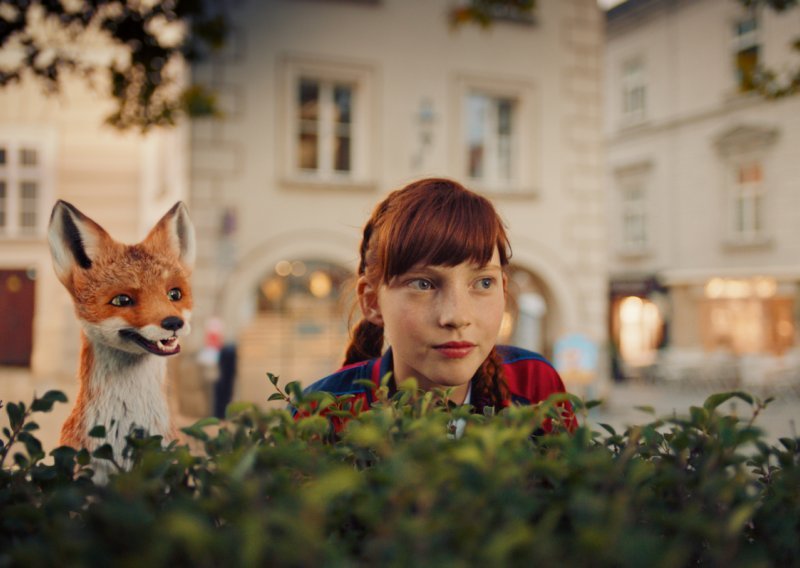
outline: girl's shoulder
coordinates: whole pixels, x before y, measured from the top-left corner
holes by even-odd
[[[337,396],[348,394],[355,394],[369,391],[368,387],[359,381],[372,379],[373,371],[374,366],[379,359],[374,359],[356,363],[343,367],[335,372],[313,383],[304,389],[304,393],[321,391],[330,393]]]
[[[547,398],[552,394],[559,392],[565,392],[564,384],[555,368],[545,357],[538,353],[517,347],[509,346],[498,346],[497,350],[503,361],[504,376],[513,398],[520,403],[529,404],[536,403]]]
[[[553,365],[543,356],[539,353],[515,346],[507,345],[498,345],[496,348],[502,359],[504,365],[514,364],[520,362],[533,361],[545,364],[550,367]]]

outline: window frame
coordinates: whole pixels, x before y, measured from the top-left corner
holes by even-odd
[[[647,101],[648,87],[647,68],[645,58],[641,55],[625,58],[621,63],[620,68],[621,101],[620,108],[621,121],[624,127],[636,125],[645,121],[647,117]],[[641,92],[640,101],[640,107],[632,108],[629,102],[635,99],[634,94]],[[639,73],[631,74],[626,71],[632,68],[638,69]]]
[[[766,197],[765,170],[763,157],[758,154],[741,155],[730,161],[728,168],[729,184],[727,194],[728,207],[727,224],[729,240],[736,244],[757,244],[766,241],[768,237],[764,222],[765,216]],[[739,180],[742,169],[748,169],[756,166],[760,174],[757,182]],[[739,226],[740,203],[749,203],[746,226]]]
[[[614,196],[617,206],[617,218],[618,223],[617,244],[618,255],[625,257],[638,257],[650,254],[654,238],[650,207],[653,165],[651,161],[646,160],[618,167],[614,171],[613,182],[616,189]],[[630,216],[638,217],[640,221],[640,232],[642,236],[639,240],[629,240],[626,229],[626,220]],[[626,195],[635,191],[641,196],[633,204],[632,200],[626,199]]]
[[[541,150],[541,135],[542,123],[539,117],[538,91],[535,84],[523,80],[463,75],[457,75],[451,101],[453,131],[452,138],[456,142],[451,145],[451,162],[454,171],[459,172],[470,186],[479,191],[494,195],[534,197],[539,194]],[[468,97],[476,94],[495,100],[512,100],[511,147],[510,153],[511,165],[511,175],[509,179],[476,177],[471,176],[469,157],[470,145],[467,116]]]
[[[321,186],[374,187],[374,164],[377,160],[375,145],[378,139],[374,103],[374,72],[371,66],[364,64],[335,62],[326,60],[285,56],[282,62],[283,104],[278,106],[280,115],[279,120],[281,135],[277,144],[283,180],[287,185]],[[316,81],[330,93],[335,85],[352,85],[350,135],[350,170],[345,172],[336,170],[333,166],[334,161],[332,140],[335,135],[335,125],[332,121],[333,111],[330,98],[320,106],[318,132],[318,167],[314,169],[302,169],[299,162],[301,122],[298,95],[299,83],[305,79]]]
[[[55,167],[55,134],[50,129],[28,128],[1,128],[0,133],[0,148],[5,149],[5,163],[0,165],[0,181],[5,183],[4,203],[0,207],[5,214],[4,223],[0,225],[0,240],[14,240],[39,239],[46,235],[48,220],[47,206],[51,202],[54,191]],[[36,183],[36,193],[33,209],[26,210],[23,194],[23,186],[28,183]],[[22,164],[22,153],[27,150],[36,151],[36,164]],[[24,213],[33,214],[35,221],[34,226],[28,230],[23,224],[22,217]]]
[[[732,61],[732,67],[737,93],[748,93],[755,90],[755,84],[745,76],[740,63],[740,55],[748,51],[755,50],[755,63],[752,70],[756,72],[763,57],[763,48],[761,38],[762,23],[754,11],[753,11],[747,14],[737,18],[733,22],[733,32],[731,41]],[[741,33],[741,26],[747,22],[753,22],[754,26],[745,32]]]

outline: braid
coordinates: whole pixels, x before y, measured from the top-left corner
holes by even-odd
[[[358,362],[380,357],[384,343],[383,328],[374,324],[363,318],[351,332],[351,341],[346,351],[345,358],[343,365],[348,365]]]
[[[510,393],[503,374],[503,359],[494,347],[489,355],[478,370],[473,381],[472,404],[476,412],[483,413],[484,407],[489,406],[499,409],[505,406],[510,399]]]

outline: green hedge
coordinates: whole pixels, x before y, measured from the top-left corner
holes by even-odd
[[[298,421],[286,410],[260,411],[249,405],[233,404],[223,424],[208,418],[184,430],[194,442],[161,448],[160,439],[130,436],[128,450],[136,463],[132,471],[114,473],[106,485],[93,484],[89,453],[61,447],[44,456],[31,416],[66,398],[52,391],[30,405],[6,404],[11,427],[4,430],[0,454],[0,566],[165,566],[342,566],[355,565],[442,566],[683,566],[690,565],[741,566],[796,565],[800,560],[800,439],[782,439],[779,446],[768,445],[753,421],[765,404],[742,392],[714,395],[684,418],[658,420],[617,433],[609,426],[599,433],[586,428],[587,404],[572,398],[582,425],[573,435],[564,432],[556,417],[552,435],[531,435],[547,417],[555,417],[557,398],[534,407],[511,408],[494,416],[479,416],[446,403],[446,393],[419,393],[409,383],[391,400],[383,387],[378,393],[381,402],[349,423],[339,438],[331,434],[330,417],[346,411],[350,401],[319,394],[310,402],[294,382],[286,387],[293,402],[313,415]],[[719,414],[717,407],[734,396],[753,405],[753,419],[744,420]],[[463,436],[456,440],[449,432],[454,418],[468,422]],[[108,449],[99,449],[94,459],[110,459]]]

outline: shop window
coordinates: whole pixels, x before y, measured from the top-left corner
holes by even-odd
[[[663,319],[658,307],[653,301],[637,296],[626,296],[616,300],[612,306],[612,325],[615,342],[618,346],[620,357],[629,366],[644,366],[654,363],[663,333]]]
[[[707,351],[725,350],[739,355],[765,353],[781,354],[793,346],[795,337],[794,302],[792,296],[781,292],[777,282],[773,278],[758,277],[737,279],[725,278],[712,278],[706,284],[704,290],[705,297],[701,310],[703,344]]]
[[[352,272],[340,266],[320,259],[287,259],[279,262],[261,280],[255,294],[258,309],[256,316],[241,333],[239,355],[242,376],[263,376],[267,371],[280,376],[284,385],[289,381],[298,380],[306,384],[327,375],[341,365],[349,338],[347,324],[354,297],[352,291]],[[242,392],[238,395],[247,400],[259,400],[263,392]],[[259,383],[257,387],[263,390],[264,385]]]

